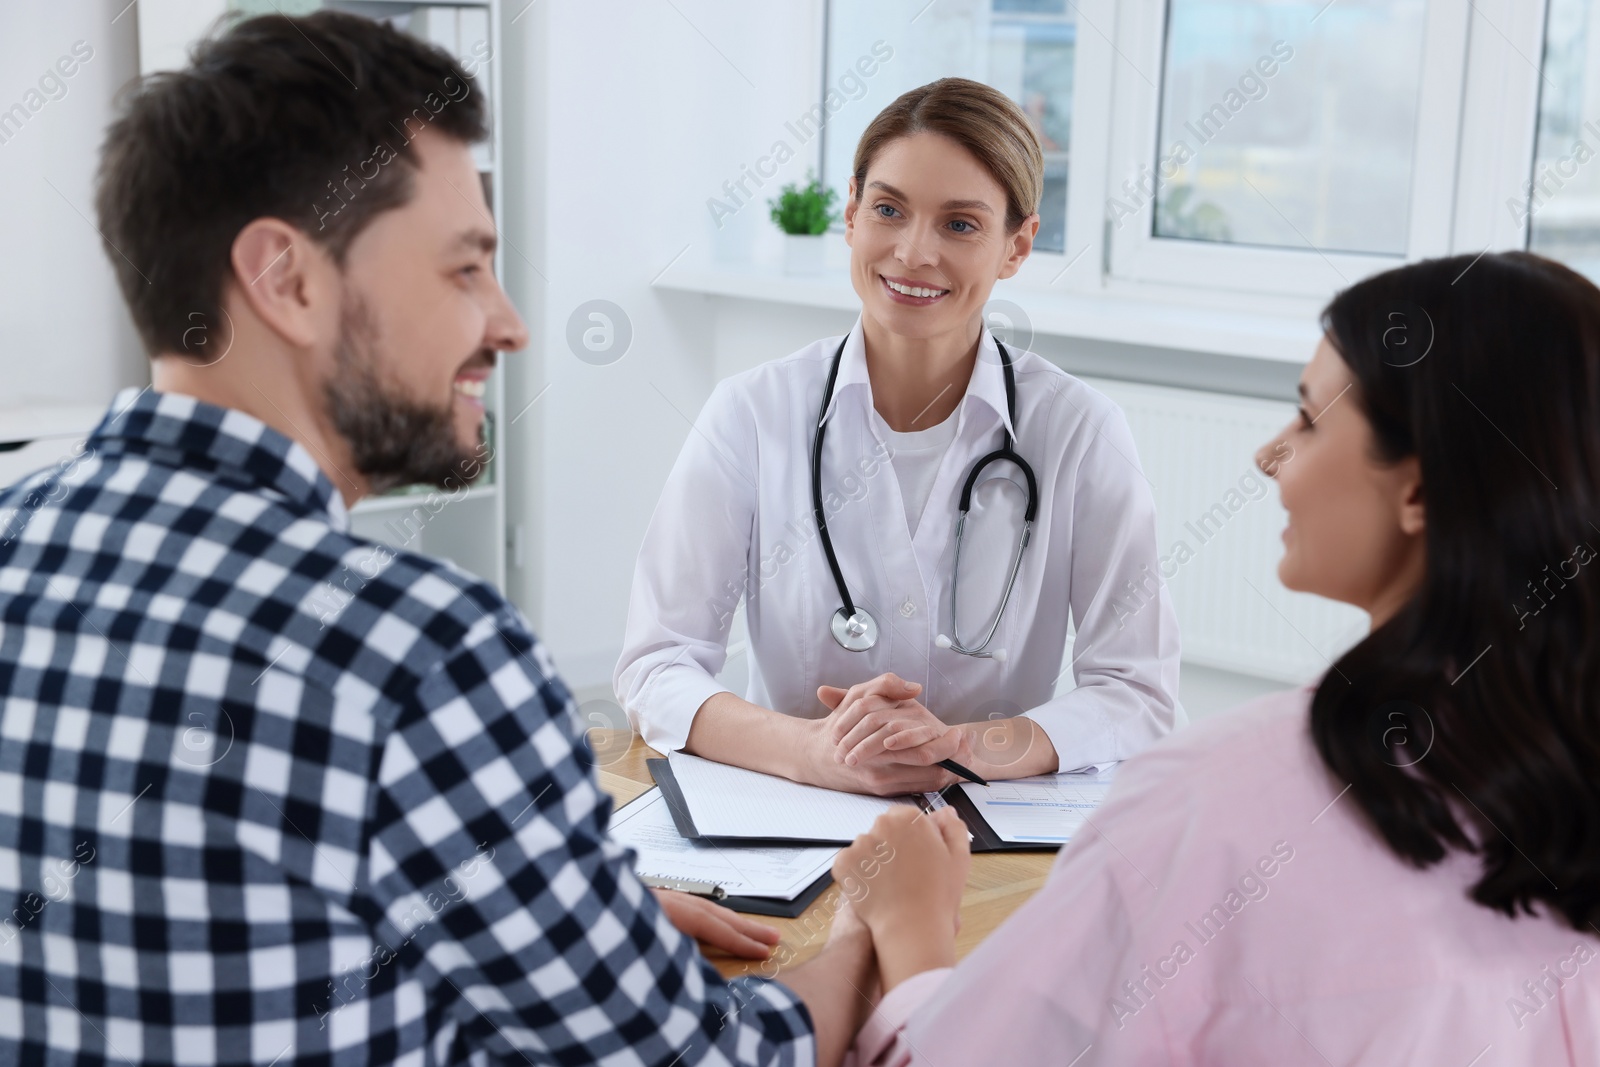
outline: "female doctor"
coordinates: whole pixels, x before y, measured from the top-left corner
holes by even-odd
[[[718,383],[682,449],[647,530],[635,571],[624,648],[613,677],[618,699],[647,743],[810,783],[880,795],[940,788],[958,779],[938,763],[950,758],[988,780],[1067,770],[1131,757],[1183,721],[1177,695],[1179,648],[1174,611],[1158,576],[1153,504],[1125,419],[1114,403],[1037,355],[1002,345],[983,328],[983,308],[997,279],[1012,277],[1033,248],[1042,184],[1042,150],[1023,112],[1002,93],[972,80],[946,78],[903,94],[869,124],[857,147],[843,221],[862,314],[850,331]],[[752,658],[748,692],[741,698],[720,685],[731,619],[743,596]],[[1077,620],[1073,662],[1063,663],[1070,619]],[[1056,682],[1070,668],[1077,687],[1053,698]]]

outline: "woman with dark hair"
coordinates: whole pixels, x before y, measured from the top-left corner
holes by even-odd
[[[886,998],[856,1045],[862,1062],[1114,1064],[1594,1064],[1600,1052],[1600,568],[1590,568],[1600,542],[1600,290],[1568,268],[1525,253],[1419,262],[1366,280],[1338,295],[1322,317],[1326,335],[1301,377],[1299,416],[1258,453],[1290,516],[1279,574],[1285,586],[1355,604],[1372,614],[1372,632],[1308,688],[1270,696],[1181,732],[1124,765],[1110,799],[1061,856],[1041,892],[953,971],[955,912],[965,871],[966,839],[939,820],[890,818],[840,856],[841,871],[886,839],[896,852],[854,906],[873,931]]]

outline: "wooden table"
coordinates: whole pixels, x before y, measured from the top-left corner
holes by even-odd
[[[966,955],[1042,885],[1056,854],[1048,852],[983,853],[973,857],[961,908],[961,929],[957,942],[958,958]],[[628,731],[592,731],[589,736],[597,759],[599,782],[621,807],[654,785],[644,761],[661,756]],[[826,926],[814,913],[831,917],[840,888],[834,884],[797,919],[754,917],[779,929],[783,938],[779,951],[788,948],[790,962],[802,962],[816,953],[826,938]],[[706,954],[725,976],[754,973],[770,964],[733,958],[711,949]]]

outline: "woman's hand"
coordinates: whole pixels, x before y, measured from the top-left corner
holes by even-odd
[[[852,725],[862,715],[885,704],[909,700],[924,716],[932,716],[912,699],[922,688],[889,673],[847,689],[829,686],[818,687],[819,699],[833,711],[827,718],[806,721],[801,749],[799,780],[841,790],[885,796],[941,789],[955,781],[957,776],[935,765],[943,757],[930,750],[902,758],[897,754],[878,753],[875,758],[850,764],[841,759],[840,742],[843,735],[836,729],[842,715],[851,714]],[[917,710],[905,710],[902,716],[917,716]],[[865,699],[871,703],[849,712]]]
[[[1049,737],[1036,721],[1024,715],[959,724],[950,729],[963,735],[963,752],[972,752],[972,762],[956,757],[962,764],[988,780],[1012,779],[1056,772],[1059,768],[1059,758]]]
[[[869,832],[860,836],[836,857],[832,871],[855,912],[872,933],[885,993],[899,982],[922,971],[954,964],[960,902],[971,860],[967,830],[953,808],[945,807],[930,815],[906,804],[878,818]]]
[[[741,958],[765,960],[781,937],[778,930],[723,907],[706,898],[671,890],[651,888],[669,920],[681,932],[707,945]]]
[[[724,691],[704,701],[695,717],[684,751],[708,759],[837,790],[885,796],[934,790],[952,783],[956,777],[941,768],[902,764],[850,768],[836,761],[828,718],[806,718],[782,714],[750,703]]]
[[[830,686],[819,687],[818,698],[834,711],[828,720],[837,760],[846,766],[898,764],[929,767],[945,759],[972,758],[970,735],[941,721],[914,698],[921,692],[921,684],[903,681],[891,673],[845,690]]]
[[[900,681],[892,675],[881,675],[865,685],[844,690],[830,685],[818,686],[818,698],[835,708],[829,719],[829,734],[834,738],[835,758],[846,766],[873,763],[909,763],[929,767],[940,760],[954,760],[962,746],[963,734],[950,728],[912,696],[895,699],[880,689],[868,688],[882,678]],[[922,691],[914,680],[903,684]]]

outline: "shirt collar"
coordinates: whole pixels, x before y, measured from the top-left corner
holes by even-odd
[[[977,401],[989,407],[1014,440],[1015,434],[1007,405],[1004,373],[995,339],[988,329],[981,329],[978,355],[962,401],[964,407],[971,401]],[[871,388],[866,364],[862,318],[858,316],[857,321],[846,336],[839,369],[831,399],[822,416],[824,424],[830,419],[845,394],[858,394],[864,411],[872,408]],[[1014,368],[1016,353],[1010,349]],[[827,355],[831,362],[832,349]]]
[[[172,461],[179,466],[206,470],[278,495],[310,511],[326,513],[333,528],[343,533],[349,529],[348,509],[333,484],[304,447],[254,417],[237,410],[216,406],[182,394],[145,390],[122,389],[88,439],[86,449],[101,454],[170,450],[178,454]]]

